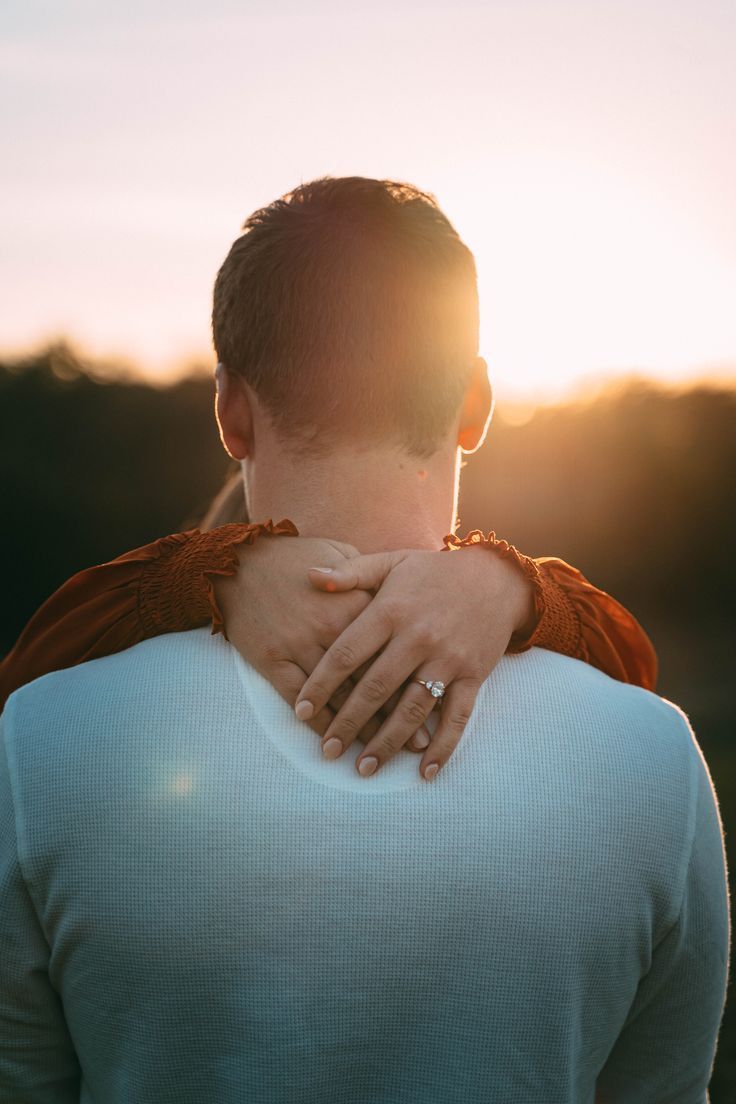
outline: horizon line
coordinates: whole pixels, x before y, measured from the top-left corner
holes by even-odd
[[[644,384],[656,390],[679,393],[706,387],[728,391],[736,391],[736,358],[729,360],[694,365],[692,369],[669,379],[645,368],[625,367],[590,371],[556,388],[545,389],[538,386],[514,388],[505,383],[496,386],[502,393],[497,399],[497,406],[508,411],[516,411],[519,416],[538,407],[590,401],[616,390]],[[190,379],[205,378],[214,374],[214,352],[206,355],[200,350],[179,356],[164,368],[147,368],[139,358],[119,353],[106,354],[89,351],[84,343],[64,334],[48,336],[22,346],[0,346],[0,367],[23,369],[23,363],[55,354],[60,358],[65,355],[75,362],[83,374],[102,382],[144,384],[156,389],[162,389]],[[63,364],[61,358],[57,376],[64,378]]]

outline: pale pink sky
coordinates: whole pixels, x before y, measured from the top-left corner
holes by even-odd
[[[707,372],[736,376],[736,5],[730,0],[569,0],[472,0],[370,3],[197,3],[6,0],[0,12],[4,155],[0,194],[1,349],[17,350],[64,333],[97,355],[131,357],[152,375],[165,375],[189,356],[210,357],[209,312],[213,276],[247,213],[302,181],[327,173],[395,177],[432,191],[477,256],[483,317],[482,344],[501,397],[549,396],[604,374],[638,371],[673,380]]]

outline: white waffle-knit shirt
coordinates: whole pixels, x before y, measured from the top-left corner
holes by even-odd
[[[404,751],[371,779],[355,772],[356,747],[335,762],[324,761],[315,735],[229,645],[204,629],[146,641],[127,652],[46,676],[13,694],[4,712],[0,781],[0,1100],[37,1104],[217,1104],[289,1102],[296,1104],[549,1104],[601,1100],[626,1104],[704,1101],[724,997],[728,928],[722,834],[710,779],[687,721],[674,706],[571,659],[538,650],[503,659],[481,690],[470,724],[454,757],[431,785],[419,779],[418,756]]]

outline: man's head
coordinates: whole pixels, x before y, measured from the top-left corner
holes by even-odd
[[[478,355],[478,299],[474,258],[432,196],[406,183],[357,177],[320,179],[301,186],[250,216],[218,273],[214,288],[213,333],[217,356],[229,380],[249,388],[290,452],[321,456],[345,443],[374,446],[386,442],[422,459],[433,455],[455,428],[469,389],[486,370]],[[478,441],[458,439],[457,443],[470,450]]]

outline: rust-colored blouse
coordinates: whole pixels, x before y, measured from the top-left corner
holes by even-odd
[[[259,535],[283,536],[299,534],[288,519],[275,524],[270,520],[263,524],[228,524],[203,532],[195,530],[167,536],[109,562],[84,570],[67,581],[39,608],[0,667],[0,709],[13,690],[44,674],[126,649],[146,638],[212,624],[213,633],[225,630],[212,585],[212,577],[235,574],[238,566],[238,546],[253,543]],[[580,572],[560,559],[548,558],[530,560],[502,541],[475,531],[462,540],[449,535],[444,544],[450,550],[481,542],[499,554],[512,557],[534,585],[537,626],[527,639],[512,639],[509,651],[522,651],[534,645],[589,662],[616,679],[653,689],[657,678],[657,660],[653,646],[635,618],[611,596],[591,585]]]

